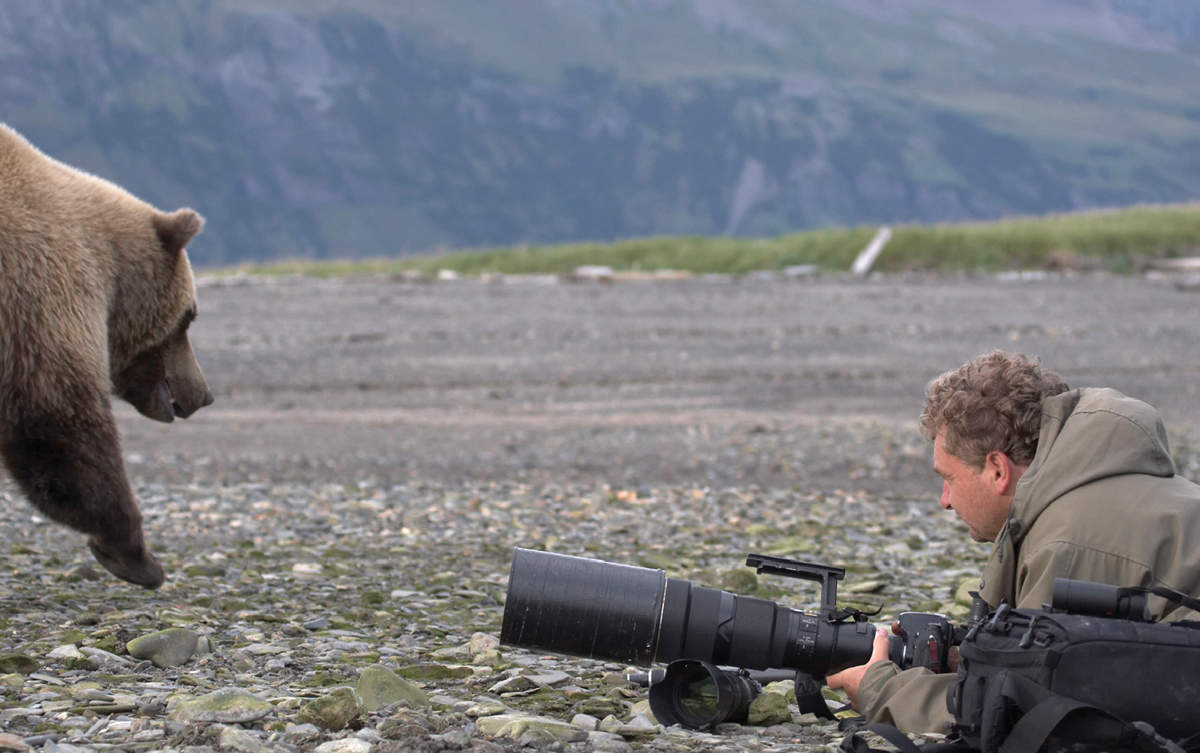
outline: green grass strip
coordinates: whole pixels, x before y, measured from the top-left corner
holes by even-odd
[[[1120,273],[1140,271],[1156,259],[1200,255],[1200,203],[1092,211],[985,222],[895,226],[892,237],[873,267],[877,271],[997,272],[1002,270],[1064,268],[1098,268]],[[358,275],[397,275],[416,272],[431,276],[448,269],[463,275],[500,274],[565,274],[582,265],[604,265],[619,271],[681,270],[698,274],[719,273],[738,275],[758,270],[779,270],[794,265],[811,264],[826,272],[846,272],[878,228],[874,227],[811,230],[765,239],[714,237],[652,237],[605,243],[578,243],[486,249],[388,259],[321,261],[292,261],[245,266],[219,271],[269,275],[298,274],[319,277]]]

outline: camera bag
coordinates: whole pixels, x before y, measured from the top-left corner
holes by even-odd
[[[948,707],[956,720],[955,730],[962,741],[984,753],[1010,753],[1039,750],[1045,742],[1082,743],[1107,748],[1156,746],[1168,750],[1184,750],[1200,741],[1200,623],[1156,623],[1041,610],[1016,610],[1003,606],[968,632],[959,647],[958,677],[947,696]]]
[[[840,746],[848,753],[873,752],[857,732],[873,731],[906,753],[977,751],[984,753],[1033,753],[1040,750],[1166,751],[1173,753],[1200,751],[1200,622],[1159,623],[1054,610],[1016,610],[1002,604],[993,614],[973,624],[961,640],[956,681],[947,693],[947,705],[956,722],[948,742],[917,746],[895,727],[871,723],[850,731]],[[1200,601],[1165,588],[1121,588],[1120,593],[1152,593],[1200,612]]]

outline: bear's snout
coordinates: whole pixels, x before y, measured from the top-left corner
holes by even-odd
[[[202,381],[199,386],[194,386],[191,391],[192,395],[199,395],[199,399],[181,400],[173,394],[171,405],[175,417],[186,419],[201,408],[211,405],[214,401],[212,393]]]

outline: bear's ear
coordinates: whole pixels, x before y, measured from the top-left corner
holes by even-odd
[[[203,218],[196,212],[186,207],[169,214],[159,214],[154,219],[154,227],[165,251],[172,256],[177,255],[195,235],[199,233],[204,223]]]

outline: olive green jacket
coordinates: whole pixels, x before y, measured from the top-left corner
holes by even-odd
[[[1020,608],[1040,608],[1051,601],[1054,577],[1065,577],[1122,586],[1163,585],[1190,595],[1200,595],[1200,487],[1176,475],[1161,417],[1153,407],[1109,389],[1077,389],[1044,400],[1037,454],[1017,485],[1008,520],[998,537],[980,582],[980,593],[991,606],[1006,602]],[[951,674],[935,675],[921,668],[903,671],[889,661],[871,664],[860,683],[858,706],[869,721],[890,723],[907,732],[947,732],[953,719],[946,705],[946,691],[956,677]],[[1152,596],[1149,607],[1155,619],[1197,619],[1197,615],[1181,608],[1169,612],[1167,601]]]

